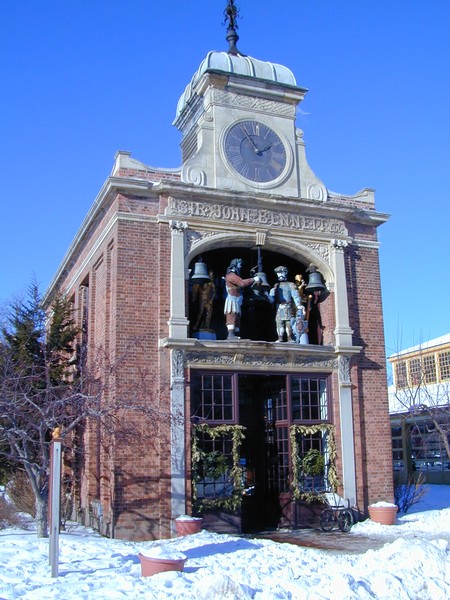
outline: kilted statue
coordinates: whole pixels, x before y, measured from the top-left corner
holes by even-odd
[[[231,340],[235,339],[239,339],[237,335],[240,329],[240,322],[241,310],[243,299],[243,295],[242,290],[256,282],[257,284],[260,280],[259,276],[244,279],[240,278],[243,262],[241,258],[236,258],[231,261],[225,277],[227,296],[225,302],[224,310],[228,335],[227,339]]]

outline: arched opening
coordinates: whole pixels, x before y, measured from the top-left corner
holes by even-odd
[[[307,259],[303,261],[283,253],[263,248],[258,253],[258,247],[246,247],[242,245],[208,250],[192,258],[189,267],[191,275],[189,282],[189,297],[188,316],[190,323],[190,337],[199,337],[199,332],[210,332],[212,339],[222,340],[227,338],[227,331],[224,314],[224,306],[227,293],[225,279],[227,269],[233,259],[240,258],[244,262],[240,276],[244,279],[249,278],[257,272],[262,270],[266,276],[269,291],[277,283],[278,279],[274,269],[281,265],[288,269],[288,280],[300,285],[300,276],[304,282],[308,281],[308,267],[310,263]],[[244,339],[272,342],[278,339],[275,317],[276,307],[269,297],[254,286],[244,287],[240,329],[240,337]],[[319,345],[323,344],[322,335],[323,325],[321,320],[320,305],[316,298],[309,301],[305,298],[305,313],[309,327],[309,343]],[[212,281],[205,283],[197,283],[196,276],[198,272],[195,265],[200,261],[204,263],[202,270],[210,275]]]

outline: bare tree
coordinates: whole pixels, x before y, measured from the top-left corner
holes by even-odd
[[[112,360],[101,348],[93,353],[88,362],[83,359],[80,366],[80,352],[76,352],[78,335],[69,303],[62,297],[56,298],[48,315],[44,310],[36,286],[32,286],[27,300],[13,303],[0,340],[0,455],[11,464],[25,471],[35,496],[37,535],[44,538],[48,533],[47,515],[51,436],[56,427],[60,428],[62,439],[68,441],[74,452],[82,452],[84,448],[73,443],[77,432],[93,425],[100,427],[109,435],[123,440],[136,433],[136,422],[145,417],[148,440],[157,440],[159,424],[170,418],[159,404],[159,393],[149,372],[137,372],[132,382],[120,383],[119,373],[133,358],[126,352]],[[139,342],[134,340],[132,346],[134,351]]]

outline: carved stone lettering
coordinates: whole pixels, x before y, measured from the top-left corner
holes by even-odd
[[[229,221],[246,222],[254,225],[277,226],[285,228],[319,232],[330,234],[347,235],[344,223],[336,219],[328,219],[305,216],[293,213],[262,209],[253,209],[243,206],[232,206],[224,204],[214,204],[185,200],[181,200],[171,197],[167,211],[169,215],[184,217],[200,217],[204,219]]]

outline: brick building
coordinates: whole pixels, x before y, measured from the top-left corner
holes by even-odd
[[[61,264],[48,291],[48,299],[57,290],[65,290],[73,300],[88,359],[101,347],[111,362],[126,354],[128,358],[110,377],[108,396],[131,397],[123,421],[137,425],[133,443],[114,438],[91,423],[79,435],[84,451],[73,477],[79,519],[96,523],[102,534],[133,539],[170,536],[174,517],[192,510],[202,513],[211,528],[255,529],[279,524],[299,526],[308,518],[308,502],[315,492],[334,485],[364,513],[369,503],[393,499],[391,449],[378,252],[377,228],[388,216],[376,211],[373,190],[367,188],[350,197],[331,192],[307,165],[303,132],[296,126],[296,110],[306,93],[288,68],[238,54],[232,26],[228,28],[229,52],[209,52],[179,99],[174,123],[181,133],[182,168],[167,170],[147,167],[126,152],[117,152],[113,168]],[[299,274],[308,284],[301,308],[309,327],[308,338],[278,341],[274,305],[264,280],[244,288],[239,336],[229,339],[223,311],[226,293],[224,275],[235,257],[243,260],[242,276],[250,279],[255,272],[264,272],[270,289],[278,282],[274,268],[286,265],[290,282]],[[143,371],[148,379],[142,401],[155,412],[151,423],[135,414],[132,398]],[[140,438],[139,431],[153,431],[151,443]],[[211,292],[206,310],[197,300]],[[304,290],[291,288],[293,299]]]
[[[393,383],[388,388],[392,437],[392,447],[394,470],[406,479],[422,479],[431,484],[450,484],[450,454],[449,450],[450,438],[450,333],[397,352],[388,358],[393,370]]]

